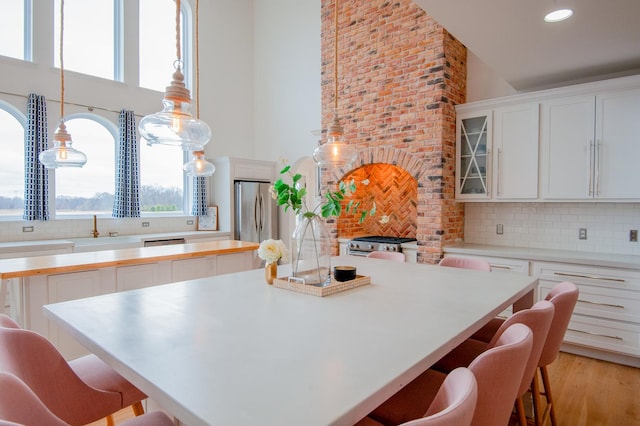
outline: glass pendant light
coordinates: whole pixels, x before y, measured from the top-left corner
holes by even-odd
[[[338,110],[338,0],[335,1],[334,21],[334,115],[332,123],[327,132],[327,140],[324,144],[320,144],[313,152],[313,158],[317,165],[321,167],[330,168],[346,167],[354,163],[357,158],[357,152],[355,148],[345,143],[343,139],[344,135],[344,131],[341,125],[337,110]]]
[[[215,171],[215,166],[206,160],[204,151],[200,148],[192,152],[192,160],[184,164],[183,169],[187,175],[194,176],[211,176]],[[199,100],[200,100],[199,91],[199,0],[196,0],[195,27],[196,38],[195,41],[195,57],[196,79],[196,116],[199,120],[200,115]]]
[[[184,164],[183,168],[187,175],[194,176],[211,176],[215,171],[215,166],[211,163],[205,159],[204,151],[198,150],[200,151],[192,151],[192,158],[190,162]]]
[[[64,114],[64,73],[63,50],[64,8],[64,0],[60,1],[60,80],[61,84],[60,97],[60,123],[54,135],[54,146],[40,153],[38,159],[48,169],[52,169],[60,167],[83,167],[87,160],[87,158],[85,154],[73,148],[71,136],[67,131],[63,120]]]
[[[201,150],[211,137],[211,130],[206,123],[192,116],[190,111],[191,105],[190,93],[184,83],[184,76],[182,72],[182,64],[180,49],[180,0],[176,0],[176,42],[177,58],[174,64],[175,70],[171,83],[166,89],[163,102],[163,111],[142,117],[139,126],[140,135],[146,140],[148,145],[157,144],[182,147],[183,150]]]

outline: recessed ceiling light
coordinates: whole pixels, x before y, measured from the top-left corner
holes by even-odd
[[[544,17],[545,22],[558,22],[567,19],[573,15],[573,11],[570,9],[559,9],[561,10],[556,10],[549,13]]]

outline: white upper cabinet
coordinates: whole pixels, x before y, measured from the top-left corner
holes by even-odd
[[[456,160],[456,199],[462,201],[602,201],[640,202],[640,125],[640,75],[521,94],[456,106],[457,119]]]
[[[493,181],[495,198],[508,200],[521,199],[536,199],[538,195],[538,164],[539,114],[539,103],[528,103],[520,105],[499,108],[494,111],[494,177]]]
[[[640,199],[640,169],[636,166],[640,154],[640,90],[616,91],[589,96],[569,97],[543,102],[541,150],[542,154],[542,198],[552,200],[627,200]]]

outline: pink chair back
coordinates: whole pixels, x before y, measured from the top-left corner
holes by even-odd
[[[529,357],[533,342],[533,335],[530,329],[524,324],[513,324],[503,332],[496,342],[494,347],[477,356],[468,368],[474,373],[478,384],[478,398],[472,422],[473,426],[507,425],[516,399],[527,361]]]
[[[374,251],[369,253],[368,253],[367,257],[370,258],[376,258],[380,259],[391,260],[401,262],[405,262],[405,255],[401,253],[395,252]]]
[[[528,358],[518,392],[518,396],[523,395],[529,388],[539,362],[542,351],[546,341],[554,314],[554,305],[547,301],[539,301],[529,309],[516,312],[504,321],[488,345],[489,348],[494,347],[502,334],[510,326],[517,323],[523,324],[530,328],[533,336],[532,345],[532,349]]]
[[[576,285],[570,282],[565,281],[554,286],[545,299],[554,305],[554,314],[549,332],[539,360],[539,366],[545,366],[551,364],[557,357],[572,314],[578,299],[579,291]]]
[[[121,393],[104,391],[89,386],[76,375],[67,362],[49,341],[40,335],[29,330],[0,327],[0,370],[13,374],[23,381],[56,416],[70,424],[88,424],[115,412],[122,408]]]
[[[0,314],[0,327],[11,328],[21,328],[17,322],[7,315],[5,314]]]
[[[491,267],[489,263],[485,261],[477,259],[454,257],[449,256],[442,259],[439,264],[440,266],[453,267],[459,268],[476,270],[489,272],[491,271]]]
[[[67,424],[54,415],[38,398],[36,394],[23,382],[14,375],[7,373],[0,373],[0,420],[0,425],[5,425],[15,424],[34,425],[67,426]]]
[[[404,423],[403,426],[447,426],[451,425],[462,426],[469,426],[474,414],[478,393],[477,383],[474,374],[467,368],[462,367],[454,370],[448,374],[445,380],[440,387],[428,410],[423,418]]]

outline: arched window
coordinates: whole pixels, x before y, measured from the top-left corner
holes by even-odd
[[[169,84],[174,70],[174,62],[176,58],[175,38],[175,0],[139,0],[139,86],[163,92]],[[192,66],[190,59],[190,26],[187,17],[190,16],[184,2],[181,5],[181,56],[184,64],[183,73],[188,81],[190,73],[188,71]]]
[[[186,160],[185,155],[181,149],[169,146],[148,146],[142,137],[140,143],[140,177],[141,181],[140,200],[142,214],[155,213],[182,213],[185,209],[183,198],[184,176],[182,166]]]
[[[25,116],[8,104],[0,101],[0,139],[4,148],[0,160],[0,202],[0,216],[11,217],[17,217],[22,215],[24,199],[24,140],[26,121]]]
[[[119,41],[121,16],[115,16],[120,14],[119,0],[65,0],[64,9],[64,68],[70,70],[112,80],[121,80],[122,77],[118,71],[122,54]],[[59,67],[60,44],[60,0],[54,0],[54,66]],[[99,19],[93,19],[89,17],[99,17]]]
[[[0,55],[26,60],[31,60],[31,0],[16,0],[2,2],[2,8],[3,22],[0,28]]]
[[[79,150],[86,154],[88,159],[86,164],[81,168],[56,168],[55,174],[56,215],[88,213],[93,214],[111,214],[115,189],[115,145],[118,135],[117,127],[103,118],[90,114],[70,115],[64,122],[72,138],[74,148]]]

